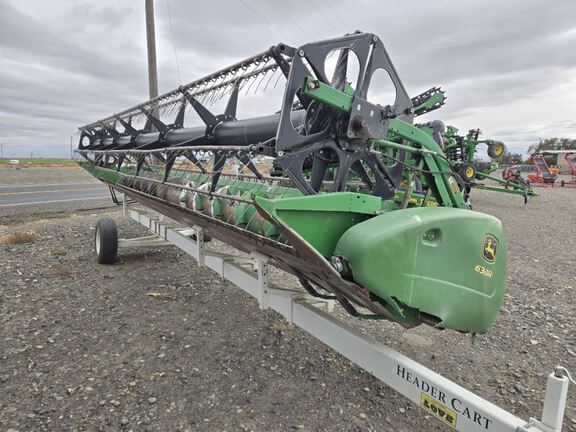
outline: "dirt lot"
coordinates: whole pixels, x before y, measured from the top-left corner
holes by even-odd
[[[380,382],[299,329],[290,327],[275,312],[259,311],[256,301],[208,270],[199,269],[194,260],[172,248],[124,252],[116,266],[96,265],[92,248],[95,222],[106,213],[117,221],[122,238],[146,233],[114,208],[80,209],[69,204],[52,208],[6,210],[0,214],[0,236],[33,231],[33,243],[0,245],[0,431],[165,431],[172,430],[207,431],[442,431],[446,428]],[[509,248],[509,285],[503,310],[493,330],[472,344],[468,335],[422,327],[407,331],[392,323],[351,322],[383,342],[523,418],[539,417],[547,375],[560,363],[576,374],[576,253],[574,243],[576,189],[538,189],[541,195],[524,208],[521,198],[480,191],[473,193],[475,209],[499,216],[506,229]],[[576,431],[576,386],[570,388],[564,430]],[[31,168],[17,181],[30,184],[42,176]],[[71,171],[73,179],[58,171],[61,181],[88,180],[81,172]],[[294,280],[274,274],[274,283],[295,287]],[[12,183],[11,174],[2,175],[0,183]]]

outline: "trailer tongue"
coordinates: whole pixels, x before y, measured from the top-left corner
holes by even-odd
[[[357,33],[294,48],[283,44],[113,116],[80,128],[79,163],[97,178],[158,212],[187,224],[200,226],[214,237],[243,251],[260,253],[273,259],[271,263],[298,276],[308,291],[320,295],[314,286],[328,292],[355,316],[388,319],[410,328],[422,323],[465,332],[483,333],[490,329],[500,309],[506,287],[506,244],[500,222],[491,216],[471,211],[465,201],[464,183],[444,155],[441,141],[412,124],[414,117],[442,106],[445,100],[435,89],[410,99],[379,38],[373,34]],[[279,113],[237,120],[238,98],[251,92],[269,90],[277,79],[286,82]],[[377,72],[388,76],[396,95],[387,106],[372,81]],[[193,110],[202,126],[185,126],[187,112]],[[415,173],[422,181],[421,191],[413,187]],[[227,99],[219,113],[213,112],[221,99]]]

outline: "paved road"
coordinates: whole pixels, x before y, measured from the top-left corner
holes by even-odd
[[[55,203],[78,202],[85,202],[105,199],[110,200],[109,188],[101,183],[53,183],[55,184],[0,185],[0,208],[27,206],[33,206],[46,205]]]

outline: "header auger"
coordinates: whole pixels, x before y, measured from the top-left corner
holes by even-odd
[[[296,49],[281,43],[257,55],[132,108],[80,128],[79,163],[99,179],[145,205],[185,224],[201,226],[212,236],[239,249],[269,256],[272,264],[296,275],[310,294],[336,298],[350,314],[363,318],[389,319],[409,328],[424,323],[440,328],[479,333],[487,332],[496,318],[504,296],[506,280],[506,244],[499,220],[470,210],[465,198],[465,184],[443,151],[440,131],[428,132],[412,124],[414,117],[439,108],[444,102],[444,92],[436,88],[410,99],[379,37],[359,32],[338,38],[306,44]],[[238,101],[250,92],[269,92],[282,79],[285,91],[278,113],[238,119]],[[386,75],[396,95],[391,97],[376,86],[374,76]],[[190,110],[203,124],[191,126]],[[216,105],[225,100],[224,106],[217,111]],[[420,185],[414,186],[417,175]]]

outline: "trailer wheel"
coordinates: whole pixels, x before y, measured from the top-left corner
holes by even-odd
[[[561,180],[560,184],[561,182],[561,187],[564,187],[565,186],[565,182],[566,181],[562,180]]]
[[[476,174],[476,170],[473,164],[469,163],[462,163],[457,172],[462,179],[463,181],[468,183],[474,179]]]
[[[98,221],[95,232],[95,248],[98,263],[103,264],[112,264],[116,261],[118,246],[118,236],[117,227],[114,221],[110,218],[103,218]]]
[[[499,158],[504,154],[505,150],[505,145],[501,142],[497,141],[495,142],[494,142],[488,146],[488,151],[487,151],[490,158],[494,159],[498,159]]]

